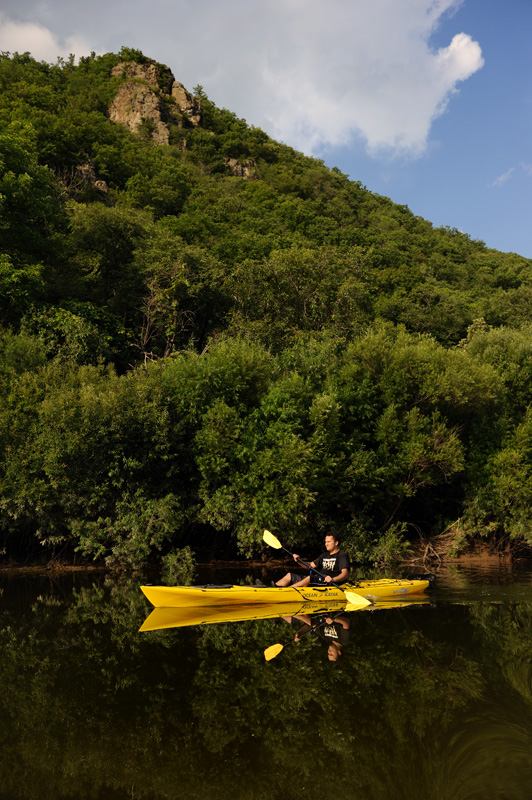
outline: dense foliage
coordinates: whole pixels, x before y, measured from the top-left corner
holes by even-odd
[[[449,531],[455,549],[474,535],[528,544],[532,442],[532,264],[521,256],[496,252],[456,230],[437,228],[344,175],[277,142],[211,102],[201,87],[195,89],[203,120],[197,126],[179,115],[170,96],[159,93],[170,110],[168,146],[154,143],[149,119],[134,133],[108,119],[107,111],[123,78],[110,72],[122,59],[151,64],[138,50],[47,65],[22,54],[0,56],[0,546],[17,557],[41,542],[48,552],[64,551],[135,564],[180,547],[213,544],[248,555],[260,550],[263,527],[282,533],[284,542],[316,545],[328,528],[338,529],[353,557],[381,562],[401,553],[409,540]]]

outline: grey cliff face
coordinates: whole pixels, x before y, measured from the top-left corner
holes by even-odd
[[[162,70],[156,63],[142,64],[131,62],[121,62],[111,70],[112,77],[125,77],[129,79],[120,85],[108,111],[110,120],[126,126],[131,132],[137,132],[141,124],[148,120],[151,124],[151,136],[157,144],[169,144],[169,130],[168,123],[172,122],[181,128],[187,125],[198,126],[201,120],[201,110],[199,101],[190,94],[181,83],[176,81],[170,70]],[[164,101],[172,97],[177,113],[172,113],[172,105]]]

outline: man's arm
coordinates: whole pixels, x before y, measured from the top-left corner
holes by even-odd
[[[294,560],[298,563],[301,559],[302,558],[298,555],[294,553],[293,556]],[[316,565],[314,561],[310,562],[309,563],[310,567],[311,567],[314,569],[316,569]]]
[[[325,582],[329,583],[330,582],[341,582],[347,579],[348,575],[348,571],[347,568],[345,568],[341,570],[341,572],[337,575],[332,577],[328,576],[325,578]]]
[[[300,638],[311,630],[311,624],[305,624],[297,633],[294,638],[294,641],[299,642]]]
[[[342,616],[337,616],[333,618],[328,616],[326,619],[327,624],[332,624],[333,622],[337,622],[341,625],[344,630],[348,630],[350,627],[350,619],[346,617]]]

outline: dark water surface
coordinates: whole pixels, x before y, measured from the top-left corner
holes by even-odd
[[[428,602],[404,607],[351,612],[342,655],[335,664],[328,660],[328,641],[318,634],[306,635],[298,645],[291,642],[302,624],[275,619],[137,632],[150,610],[135,581],[103,575],[74,574],[60,579],[0,575],[0,800],[77,800],[142,798],[162,800],[244,800],[288,798],[356,798],[362,800],[478,800],[530,800],[532,796],[532,565],[513,567],[442,570]],[[276,658],[266,663],[263,651],[275,642],[286,645]],[[245,582],[244,573],[220,576],[223,581]]]

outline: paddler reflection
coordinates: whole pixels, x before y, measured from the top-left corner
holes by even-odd
[[[303,636],[314,633],[327,644],[327,656],[329,661],[334,662],[338,661],[343,652],[343,648],[350,642],[350,628],[351,620],[347,614],[343,613],[332,616],[326,614],[310,615],[296,615],[292,617],[282,617],[288,624],[295,624],[304,623],[293,639],[297,644]]]

